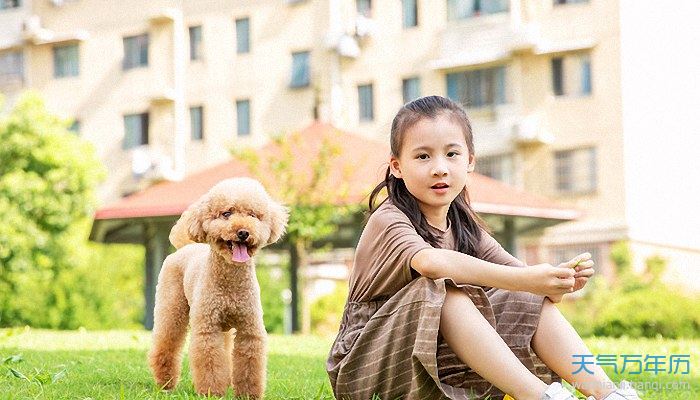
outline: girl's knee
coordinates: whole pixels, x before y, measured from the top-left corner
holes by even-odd
[[[446,301],[454,301],[452,300],[461,301],[467,301],[473,303],[471,299],[468,294],[463,291],[463,290],[453,286],[446,285]]]

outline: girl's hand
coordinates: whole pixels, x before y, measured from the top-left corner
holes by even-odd
[[[582,253],[568,261],[560,264],[558,267],[567,268],[572,268],[575,272],[575,282],[573,287],[573,291],[577,291],[581,289],[585,286],[589,279],[595,272],[593,268],[594,264],[590,253]]]
[[[554,296],[572,292],[574,287],[575,281],[574,275],[576,273],[573,268],[555,267],[549,264],[540,264],[531,266],[525,268],[524,271],[527,275],[524,280],[525,291],[544,296]]]

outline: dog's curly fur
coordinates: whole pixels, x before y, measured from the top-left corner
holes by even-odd
[[[288,209],[271,198],[260,183],[250,178],[234,178],[222,181],[186,210],[171,231],[169,240],[178,250],[165,259],[158,278],[154,317],[153,346],[149,354],[149,364],[157,384],[165,390],[173,389],[178,382],[181,366],[181,352],[189,322],[192,331],[189,352],[191,372],[196,392],[200,394],[224,395],[228,386],[233,386],[236,395],[261,398],[264,394],[266,375],[266,332],[263,324],[259,285],[255,276],[253,257],[258,250],[277,241],[284,233],[288,219]],[[245,243],[250,258],[244,262],[234,261],[233,248],[238,243]]]

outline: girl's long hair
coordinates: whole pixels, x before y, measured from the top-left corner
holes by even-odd
[[[439,96],[426,96],[405,104],[399,111],[392,122],[390,137],[391,155],[397,158],[401,151],[404,133],[423,118],[434,119],[442,114],[447,115],[462,128],[470,155],[474,154],[473,136],[470,122],[463,108],[452,100]],[[428,243],[434,247],[440,247],[439,238],[430,232],[427,221],[420,210],[417,200],[407,189],[403,180],[393,176],[387,167],[384,181],[378,184],[371,193],[369,199],[369,214],[373,213],[381,204],[375,206],[376,199],[383,188],[387,189],[388,199],[407,216],[419,235]],[[466,186],[462,191],[452,202],[448,211],[448,216],[457,250],[468,255],[476,256],[477,245],[481,238],[481,231],[486,226],[471,208]]]

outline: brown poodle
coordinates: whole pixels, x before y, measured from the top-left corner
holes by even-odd
[[[259,284],[256,279],[253,257],[259,249],[280,239],[286,228],[289,210],[272,199],[258,181],[248,178],[235,178],[222,181],[186,210],[171,231],[169,240],[178,250],[165,259],[158,280],[154,315],[153,346],[149,354],[149,364],[158,385],[167,391],[177,385],[181,367],[181,348],[184,343],[189,322],[192,332],[189,351],[190,365],[195,391],[200,394],[224,395],[229,385],[233,386],[237,395],[261,398],[264,394],[266,374],[266,333],[263,323]]]

